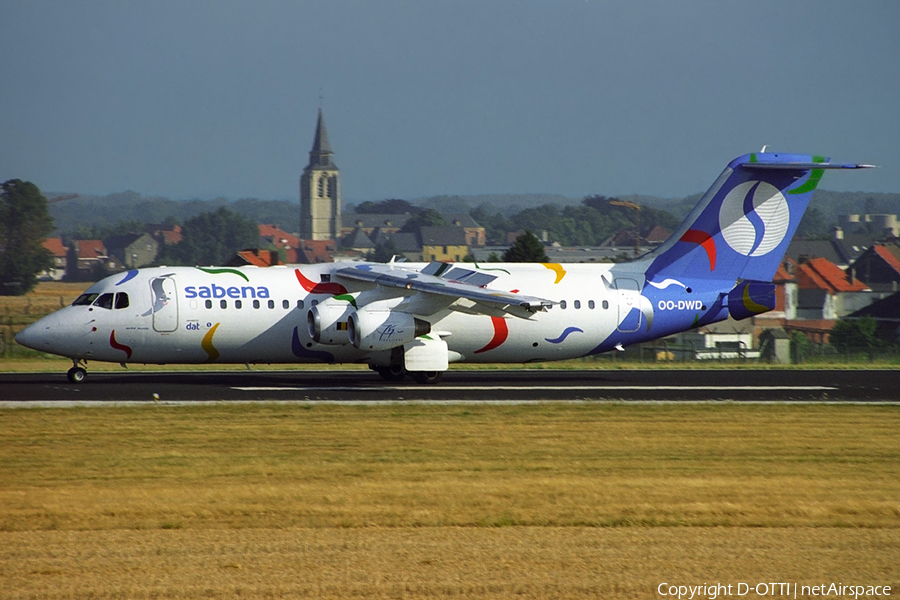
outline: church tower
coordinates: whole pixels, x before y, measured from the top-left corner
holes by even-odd
[[[335,240],[340,236],[341,220],[341,210],[340,189],[338,168],[334,164],[321,109],[319,109],[315,136],[308,164],[305,168],[300,180],[300,238],[306,240]]]

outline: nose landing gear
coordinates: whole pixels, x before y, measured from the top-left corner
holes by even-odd
[[[78,359],[73,359],[73,367],[67,371],[67,378],[70,383],[77,384],[84,382],[87,375],[86,369],[81,365],[82,361]],[[86,361],[84,361],[84,366],[86,366]]]

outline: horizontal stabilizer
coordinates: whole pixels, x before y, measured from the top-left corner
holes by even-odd
[[[857,169],[876,168],[876,165],[860,164],[850,164],[807,162],[765,162],[759,161],[757,162],[745,163],[740,165],[741,168],[750,170],[757,169],[763,169],[790,170],[803,171],[815,169]]]

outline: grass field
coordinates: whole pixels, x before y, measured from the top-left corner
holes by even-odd
[[[788,581],[817,586],[821,581],[900,586],[900,410],[890,406],[549,404],[520,406],[374,406],[266,405],[0,410],[0,598],[230,598],[234,597],[499,598],[651,598],[660,583],[686,584]]]

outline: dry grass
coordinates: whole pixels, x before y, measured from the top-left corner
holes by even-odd
[[[246,406],[20,410],[0,411],[0,530],[207,528],[493,526],[613,526],[632,525],[900,527],[900,412],[893,406],[696,406],[554,405],[496,407],[403,405],[368,407],[263,405]]]
[[[890,406],[700,406],[552,405],[531,406],[230,406],[4,410],[0,420],[0,598],[370,597],[375,598],[473,597],[486,598],[654,597],[656,584],[725,581],[838,581],[900,586],[900,411]]]
[[[40,282],[32,292],[23,296],[0,296],[0,315],[7,319],[12,317],[15,323],[22,322],[30,322],[70,304],[91,284],[84,283]]]
[[[0,596],[11,599],[40,598],[166,598],[372,598],[513,598],[529,599],[584,598],[638,599],[655,598],[659,583],[687,584],[786,581],[810,586],[833,581],[898,586],[900,546],[895,530],[711,528],[515,528],[276,529],[141,531],[37,532],[0,534]]]

